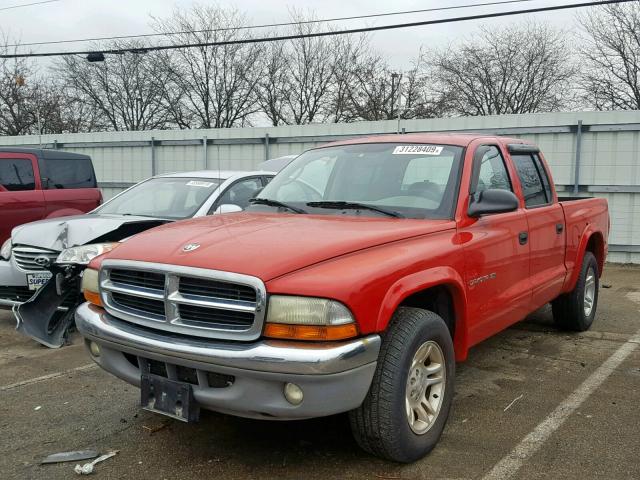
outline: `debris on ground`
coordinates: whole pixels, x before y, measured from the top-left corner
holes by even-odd
[[[603,283],[602,285],[602,289],[603,288],[607,289],[612,287],[612,284],[607,283]]]
[[[141,427],[150,434],[153,434],[167,427],[169,423],[170,422],[164,421],[159,424],[149,426],[145,425]]]
[[[505,412],[510,408],[519,400],[523,398],[523,394],[521,394],[521,395],[517,397],[510,403],[505,407],[503,411]]]
[[[38,411],[39,410],[43,407],[40,406],[36,406],[34,409],[34,411]]]
[[[116,450],[103,455],[90,462],[83,465],[76,464],[74,468],[75,473],[81,475],[88,475],[93,473],[95,465],[116,455],[119,452]]]
[[[92,450],[81,450],[77,451],[74,451],[55,453],[48,456],[41,461],[41,464],[60,463],[64,462],[77,461],[91,459],[95,458],[99,456],[99,452]]]

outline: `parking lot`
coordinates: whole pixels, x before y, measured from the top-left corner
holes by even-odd
[[[72,345],[58,350],[47,349],[15,333],[12,314],[0,312],[0,469],[3,478],[68,478],[74,476],[72,463],[40,466],[40,459],[54,452],[92,448],[105,452],[118,449],[118,455],[96,466],[96,478],[227,478],[379,478],[384,479],[425,478],[640,478],[640,410],[637,405],[640,392],[640,268],[609,265],[603,278],[598,315],[590,332],[570,335],[553,329],[550,308],[542,309],[519,324],[472,349],[468,362],[458,365],[456,391],[451,417],[440,443],[428,457],[412,465],[391,464],[362,453],[351,438],[346,415],[309,421],[276,423],[241,419],[205,412],[200,423],[189,425],[141,411],[138,406],[139,391],[94,367],[77,336]]]

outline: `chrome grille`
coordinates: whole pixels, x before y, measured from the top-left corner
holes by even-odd
[[[262,329],[266,298],[266,293],[263,282],[257,278],[245,275],[206,269],[121,260],[104,260],[100,274],[100,287],[103,304],[109,313],[126,321],[157,329],[193,336],[235,340],[253,340],[258,338]]]
[[[17,267],[21,270],[27,272],[34,272],[45,271],[45,265],[38,263],[43,261],[52,264],[57,258],[60,252],[35,247],[19,246],[14,246],[12,250],[12,256]]]

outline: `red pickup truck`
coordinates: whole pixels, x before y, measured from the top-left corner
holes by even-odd
[[[360,138],[306,151],[283,169],[262,191],[245,212],[180,222],[143,232],[92,263],[82,279],[86,301],[76,312],[76,323],[94,360],[104,369],[141,388],[142,407],[186,421],[197,419],[200,408],[260,419],[299,419],[349,412],[354,437],[366,451],[401,463],[416,460],[434,448],[445,425],[454,392],[455,362],[466,359],[469,348],[551,301],[556,324],[565,329],[582,331],[590,327],[596,312],[599,281],[606,257],[609,220],[606,200],[593,198],[558,199],[545,158],[536,146],[518,139],[476,135],[416,134]]]
[[[95,174],[90,156],[55,150],[3,147],[0,150],[0,245],[10,238],[12,229],[16,226],[38,220],[85,213],[99,206],[103,198],[97,187]]]

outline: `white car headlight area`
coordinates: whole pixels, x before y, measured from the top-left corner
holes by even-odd
[[[119,246],[119,242],[112,242],[110,243],[103,243],[91,244],[75,247],[68,248],[62,251],[55,262],[61,264],[74,264],[85,265],[87,264],[96,257],[108,252]]]
[[[12,250],[12,245],[11,238],[8,238],[3,244],[0,250],[0,258],[1,258],[8,261],[10,259]]]

